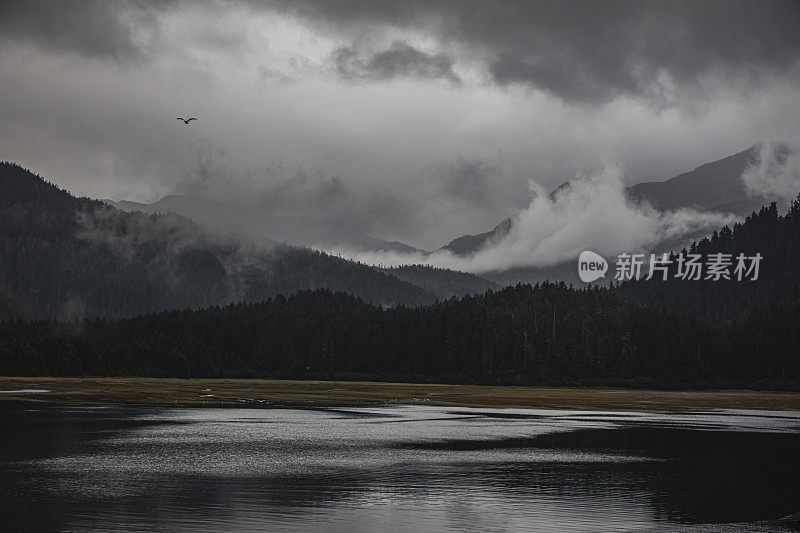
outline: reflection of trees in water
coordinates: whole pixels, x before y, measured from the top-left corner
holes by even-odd
[[[610,431],[595,428],[567,433],[545,435],[534,440],[538,446],[602,451],[647,456],[661,461],[584,466],[575,481],[581,484],[592,484],[591,471],[597,469],[599,475],[607,474],[607,478],[600,477],[598,489],[615,479],[625,478],[631,489],[646,492],[658,517],[672,521],[695,523],[740,522],[780,518],[800,511],[800,494],[797,490],[797,481],[800,477],[800,435],[789,434],[689,430],[648,427],[629,427]],[[563,478],[562,483],[567,484],[570,478]]]
[[[451,504],[460,500],[464,513],[469,512],[470,495],[481,494],[519,503],[531,511],[552,501],[567,502],[561,506],[580,512],[583,503],[630,501],[663,520],[687,523],[714,522],[742,522],[779,518],[800,510],[795,485],[800,473],[799,435],[685,430],[629,426],[614,430],[588,429],[522,439],[470,440],[407,443],[402,445],[372,444],[372,452],[408,454],[409,463],[377,467],[339,468],[318,463],[305,472],[262,475],[254,464],[253,476],[179,475],[159,471],[147,463],[151,444],[126,443],[126,452],[141,454],[141,469],[131,470],[46,471],[32,463],[17,463],[26,459],[66,457],[104,453],[109,440],[134,430],[175,421],[138,420],[129,415],[143,413],[135,409],[102,409],[79,413],[47,406],[35,414],[0,406],[0,411],[8,437],[0,448],[4,526],[11,530],[48,530],[102,524],[104,520],[149,517],[153,527],[185,520],[223,524],[244,511],[259,517],[302,516],[316,508],[357,504],[364,495],[382,494],[395,501],[429,501],[445,497]],[[494,451],[566,452],[568,461],[516,462],[501,454],[495,462],[466,462],[463,453]],[[649,461],[579,461],[581,453],[655,458]],[[297,454],[310,454],[311,461],[325,449],[308,442]],[[427,462],[431,454],[444,454],[445,461]],[[352,448],[354,458],[364,449]],[[232,444],[231,453],[241,452]]]

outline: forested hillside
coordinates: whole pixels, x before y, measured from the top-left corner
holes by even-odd
[[[132,375],[194,377],[222,377],[364,378],[394,380],[513,384],[588,385],[615,385],[661,387],[732,387],[797,389],[800,384],[800,323],[797,304],[771,307],[736,320],[714,323],[695,318],[691,313],[650,308],[621,298],[615,291],[598,288],[575,290],[560,284],[518,286],[418,308],[379,309],[348,295],[323,290],[301,292],[288,298],[280,297],[256,304],[244,304],[194,311],[177,311],[118,321],[95,320],[76,325],[22,322],[0,324],[0,373],[8,375]]]
[[[785,215],[779,215],[775,202],[748,216],[744,222],[735,224],[732,229],[726,226],[711,236],[691,245],[683,254],[700,254],[705,260],[712,254],[729,254],[733,264],[730,270],[732,274],[739,253],[751,257],[759,253],[762,257],[759,267],[758,279],[739,281],[733,274],[730,279],[709,280],[704,272],[701,280],[684,280],[676,277],[678,267],[676,254],[672,254],[667,281],[661,279],[659,274],[649,281],[641,280],[622,283],[618,289],[622,295],[652,305],[691,310],[709,319],[729,319],[739,317],[755,310],[800,302],[800,197],[793,201]]]
[[[52,317],[66,319],[100,316],[120,317],[167,309],[195,308],[241,301],[258,301],[278,294],[323,287],[353,293],[370,302],[386,305],[400,303],[411,305],[431,302],[436,298],[432,293],[367,266],[306,249],[282,245],[255,247],[235,240],[221,241],[207,235],[200,226],[180,216],[121,212],[98,201],[75,197],[14,164],[0,162],[0,318],[24,317],[29,318]]]
[[[668,280],[631,281],[614,288],[574,289],[563,284],[519,285],[474,296],[431,303],[445,292],[473,292],[492,285],[481,278],[420,266],[382,271],[308,250],[277,245],[267,250],[216,241],[182,217],[123,213],[93,200],[77,199],[15,165],[0,166],[4,194],[0,198],[0,316],[48,317],[43,322],[0,321],[0,373],[8,375],[135,375],[193,377],[241,376],[373,379],[515,384],[617,385],[661,387],[733,387],[793,389],[800,388],[800,198],[781,216],[773,204],[691,246],[685,253],[762,254],[758,280],[677,280],[674,263]],[[57,318],[130,316],[156,309],[185,309],[124,319],[105,318],[62,321]]]
[[[461,296],[479,294],[491,289],[497,289],[502,287],[494,282],[474,274],[421,265],[405,265],[381,269],[386,273],[422,288],[434,294],[441,300],[445,300],[453,296]]]

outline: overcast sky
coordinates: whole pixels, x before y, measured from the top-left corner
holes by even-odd
[[[0,3],[0,158],[22,164],[79,195],[150,202],[170,193],[190,193],[258,202],[269,210],[350,218],[374,235],[432,249],[459,235],[489,230],[506,215],[530,204],[531,181],[547,191],[579,172],[614,164],[627,183],[665,179],[765,140],[800,145],[800,1],[615,2],[406,1],[144,2],[27,1]],[[198,116],[188,127],[175,119],[179,116]]]

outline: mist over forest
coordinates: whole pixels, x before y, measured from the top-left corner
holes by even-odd
[[[333,532],[800,531],[800,80],[800,0],[0,0],[0,529],[12,531],[318,531]]]
[[[0,7],[0,158],[0,304],[2,373],[200,376],[352,376],[501,383],[607,383],[795,388],[797,359],[789,349],[797,332],[796,197],[800,193],[799,10],[790,2],[574,2],[568,7],[553,3],[359,2],[135,2],[57,4],[39,0]],[[757,281],[670,280],[615,280],[613,268],[591,285],[580,280],[576,258],[588,250],[614,265],[619,254],[763,255],[762,275]]]

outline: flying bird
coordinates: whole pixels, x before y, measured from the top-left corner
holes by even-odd
[[[197,120],[197,118],[193,117],[192,118],[184,119],[180,117],[178,117],[177,120],[180,120],[183,121],[187,126],[191,120]]]

